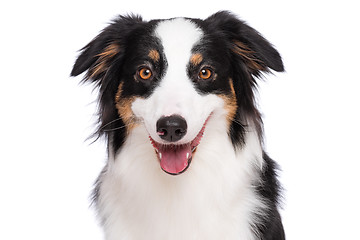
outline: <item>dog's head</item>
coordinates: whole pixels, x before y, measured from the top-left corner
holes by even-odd
[[[243,143],[247,124],[253,126],[261,137],[261,119],[254,100],[255,78],[270,70],[283,71],[283,65],[279,54],[259,33],[232,15],[226,12],[219,12],[204,20],[180,18],[165,20],[155,20],[147,22],[136,16],[121,16],[106,28],[83,49],[74,66],[71,75],[76,76],[87,70],[84,80],[94,82],[100,87],[100,123],[98,134],[106,134],[112,150],[116,152],[122,145],[127,134],[140,125],[145,126],[149,136],[149,142],[153,145],[161,164],[162,169],[171,174],[181,173],[187,168],[195,150],[200,141],[209,121],[213,118],[222,120],[227,126],[227,133],[235,146]]]

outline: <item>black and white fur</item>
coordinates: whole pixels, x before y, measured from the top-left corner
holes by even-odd
[[[108,143],[108,160],[96,183],[94,199],[107,240],[182,240],[186,239],[217,240],[281,240],[285,238],[278,207],[280,186],[276,174],[276,164],[263,152],[262,135],[262,121],[254,99],[257,78],[269,70],[284,71],[280,54],[256,31],[228,12],[218,12],[205,20],[182,18],[146,21],[137,16],[119,16],[81,51],[72,71],[72,77],[87,72],[83,80],[94,82],[99,88],[99,123],[98,136],[104,135]],[[160,119],[170,116],[179,116],[186,121],[186,129],[180,139],[165,140],[157,125]],[[180,149],[194,144],[195,138],[197,143],[186,155],[185,169],[170,168],[170,172],[164,169],[160,148],[172,156]]]

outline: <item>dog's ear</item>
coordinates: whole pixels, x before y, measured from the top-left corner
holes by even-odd
[[[76,76],[88,70],[83,80],[89,80],[94,81],[102,79],[109,67],[112,60],[116,57],[124,53],[124,49],[122,47],[128,35],[136,24],[143,22],[140,16],[130,15],[132,16],[121,16],[115,20],[88,44],[80,50],[81,52],[76,61],[71,72],[71,76]]]
[[[274,47],[254,29],[247,25],[247,24],[228,12],[224,11],[216,13],[204,21],[211,27],[213,31],[220,31],[231,41],[231,50],[245,62],[251,74],[256,76],[260,74],[261,71],[266,72],[270,71],[269,68],[275,71],[281,72],[285,70],[280,55]]]

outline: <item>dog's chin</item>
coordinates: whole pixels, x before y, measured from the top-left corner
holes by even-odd
[[[171,175],[178,175],[184,173],[189,167],[198,146],[199,145],[204,133],[207,121],[207,119],[201,129],[195,138],[190,142],[183,144],[164,144],[156,142],[150,135],[149,138],[154,148],[157,156],[160,163],[161,169],[165,172]]]

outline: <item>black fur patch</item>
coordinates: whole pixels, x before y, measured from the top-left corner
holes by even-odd
[[[262,197],[262,199],[266,199],[266,202],[269,207],[268,207],[266,215],[259,216],[263,223],[262,225],[255,226],[258,232],[262,235],[261,239],[270,240],[285,240],[285,235],[279,212],[277,207],[280,203],[280,193],[282,189],[278,180],[277,179],[277,165],[264,151],[263,156],[265,163],[265,168],[261,174],[261,179],[255,186],[258,192]]]

